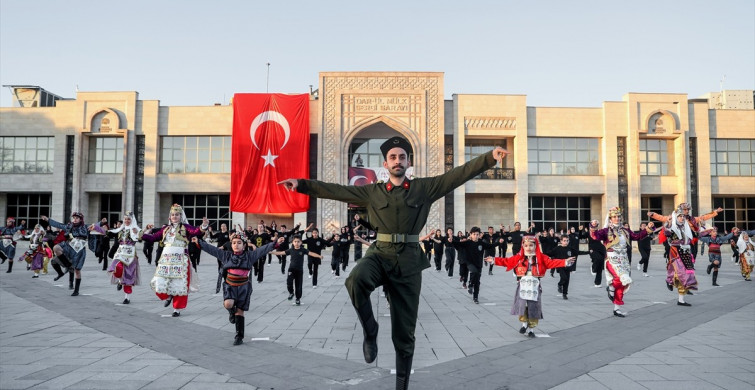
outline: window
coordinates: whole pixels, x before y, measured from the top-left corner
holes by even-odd
[[[659,197],[641,196],[641,204],[640,221],[652,221],[647,215],[648,212],[654,212],[660,215],[663,215],[662,206],[663,201],[663,197]]]
[[[183,194],[179,195],[173,195],[173,202],[182,206],[187,217],[189,224],[193,226],[200,226],[202,223],[202,218],[207,217],[214,231],[219,231],[222,223],[226,223],[230,231],[232,228],[232,218],[229,207],[229,194]]]
[[[91,137],[89,141],[89,156],[88,173],[94,173],[117,174],[123,173],[124,141],[122,137]]]
[[[755,140],[751,139],[710,139],[711,165],[711,176],[755,176],[755,170],[752,165],[755,165]]]
[[[468,162],[473,159],[488,152],[497,146],[505,148],[507,147],[507,140],[495,139],[466,139],[464,148],[465,154],[465,162]],[[494,167],[485,171],[474,178],[476,179],[501,179],[514,180],[514,168],[505,168],[507,161],[505,156],[501,169],[498,164]]]
[[[231,149],[231,137],[222,136],[208,137],[201,137],[197,136],[183,137],[161,137],[160,173],[230,173]]]
[[[668,145],[667,140],[657,139],[639,139],[640,144],[639,148],[640,152],[640,175],[657,176],[667,176],[674,173],[669,171],[669,161],[668,157],[670,153],[668,149]]]
[[[532,196],[529,199],[529,207],[530,211],[529,220],[535,224],[535,228],[539,231],[550,228],[554,228],[558,232],[573,227],[578,228],[579,224],[586,226],[591,221],[590,210],[590,197],[565,197],[561,196],[557,197],[548,196],[544,197]]]
[[[50,216],[51,206],[51,193],[27,193],[21,194],[9,193],[7,197],[6,216],[10,216],[15,217],[17,226],[22,220],[26,220],[26,230],[28,231],[41,221],[39,218],[41,215]],[[65,223],[69,222],[66,215],[66,219],[60,222]]]
[[[111,229],[115,227],[115,222],[122,218],[122,212],[127,211],[122,209],[122,194],[100,194],[100,213],[98,219],[91,221],[91,223],[99,222],[103,218],[107,218],[108,225]]]
[[[728,197],[713,197],[713,209],[720,207],[724,209],[714,220],[714,225],[720,230],[718,232],[729,231],[734,227],[749,230],[755,229],[755,197],[740,198]],[[694,214],[696,215],[705,213],[705,210]]]
[[[0,137],[0,173],[53,173],[54,155],[54,137]]]
[[[529,174],[536,175],[600,175],[598,138],[562,138],[528,137],[528,164]]]

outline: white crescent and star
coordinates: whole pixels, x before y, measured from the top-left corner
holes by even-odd
[[[355,175],[357,176],[352,177],[349,182],[349,185],[354,185],[356,181],[362,178],[366,180],[368,179],[364,176],[360,175]]]
[[[256,116],[250,127],[250,136],[254,146],[259,150],[259,147],[256,142],[256,132],[262,124],[268,121],[272,121],[278,123],[282,128],[284,132],[284,141],[280,148],[282,150],[286,145],[290,137],[290,127],[288,122],[283,115],[276,111],[265,111]],[[271,165],[275,167],[274,160],[279,157],[277,155],[273,155],[270,149],[268,149],[267,154],[260,157],[266,162],[263,166]]]

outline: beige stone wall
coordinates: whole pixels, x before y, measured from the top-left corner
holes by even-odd
[[[601,222],[608,207],[618,204],[616,138],[627,137],[628,218],[633,227],[638,224],[641,196],[663,196],[663,209],[670,212],[677,203],[690,200],[689,137],[697,139],[699,212],[710,210],[713,196],[747,196],[753,193],[755,177],[711,177],[710,156],[711,138],[755,138],[755,109],[709,110],[709,102],[678,93],[628,93],[619,101],[608,101],[594,108],[527,107],[526,95],[491,95],[457,94],[444,101],[443,74],[435,72],[325,72],[320,74],[319,99],[310,99],[310,132],[319,136],[317,178],[344,184],[348,144],[368,125],[381,122],[409,138],[416,148],[415,168],[419,177],[442,173],[444,134],[453,135],[455,165],[463,164],[466,139],[507,139],[510,153],[505,166],[516,170],[516,180],[473,180],[453,191],[455,230],[463,230],[474,224],[488,226],[487,219],[528,223],[528,196],[545,194],[590,195],[592,212]],[[0,108],[0,132],[4,135],[55,136],[55,174],[44,175],[8,174],[1,175],[4,186],[0,195],[0,216],[4,215],[8,192],[52,192],[52,218],[64,221],[64,177],[66,136],[75,135],[74,188],[72,208],[90,216],[99,208],[99,193],[124,192],[124,208],[132,209],[136,135],[145,135],[146,149],[143,219],[161,222],[167,215],[172,193],[229,193],[230,174],[159,174],[159,136],[232,135],[233,110],[232,106],[168,107],[155,100],[139,100],[138,92],[79,92],[74,100],[59,101],[56,107],[32,108]],[[527,137],[592,137],[600,139],[600,174],[596,176],[528,176]],[[92,118],[104,112],[118,118],[117,133],[125,138],[126,152],[123,175],[87,174],[88,140],[93,129]],[[667,139],[671,146],[671,176],[639,176],[639,139],[652,137]],[[346,219],[346,204],[318,199],[319,225],[340,226]],[[255,224],[259,218],[289,224],[306,221],[305,214],[269,216],[233,213],[234,223]],[[434,203],[428,225],[442,225],[444,210],[442,200]],[[659,131],[653,118],[662,118],[663,131]],[[354,99],[365,98],[360,104]]]
[[[500,227],[500,223],[506,226],[513,226],[514,222],[518,221],[514,216],[514,197],[506,194],[467,194],[465,198],[465,208],[467,211],[463,226],[455,228],[455,231],[468,231],[471,227],[476,226],[480,227],[485,232],[488,226],[493,226],[497,231]],[[520,221],[524,225],[524,221]]]

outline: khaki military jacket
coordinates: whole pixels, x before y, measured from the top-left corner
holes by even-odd
[[[439,176],[406,180],[401,186],[394,186],[390,183],[378,183],[362,186],[350,186],[303,179],[299,180],[297,192],[320,198],[336,200],[365,207],[367,211],[368,222],[380,233],[395,234],[393,233],[418,235],[426,223],[431,205],[451,191],[477,175],[494,166],[496,162],[491,151]],[[364,256],[377,255],[383,262],[384,268],[390,273],[400,275],[412,275],[430,266],[418,243],[393,243],[375,240]]]

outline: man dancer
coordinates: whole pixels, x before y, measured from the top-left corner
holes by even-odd
[[[652,234],[648,234],[648,235],[641,239],[637,241],[638,250],[641,256],[641,260],[637,263],[637,269],[643,271],[643,277],[649,277],[648,273],[649,259],[651,251],[651,244],[653,236]],[[646,230],[647,224],[642,222],[640,231]],[[639,234],[639,231],[634,232]]]
[[[545,254],[553,259],[563,259],[572,258],[576,259],[576,255],[577,253],[570,244],[570,237],[565,234],[560,237],[559,246],[551,250],[550,253]],[[558,267],[557,270],[560,276],[558,284],[558,291],[564,300],[567,300],[570,279],[571,267],[572,266]]]
[[[363,350],[366,363],[371,363],[377,357],[377,344],[378,324],[373,315],[370,293],[383,284],[390,301],[392,336],[396,353],[396,384],[398,389],[407,389],[414,351],[415,332],[422,278],[421,270],[429,267],[420,250],[418,243],[418,234],[426,223],[432,203],[472,178],[495,165],[495,160],[502,161],[508,152],[499,147],[439,176],[409,180],[406,176],[406,170],[411,165],[410,158],[412,151],[410,143],[402,137],[393,137],[380,146],[384,159],[383,167],[389,171],[389,182],[360,186],[348,186],[303,179],[288,179],[281,182],[287,189],[317,197],[338,200],[367,208],[368,222],[378,229],[377,241],[372,244],[366,254],[354,268],[347,279],[345,284],[364,330]]]

